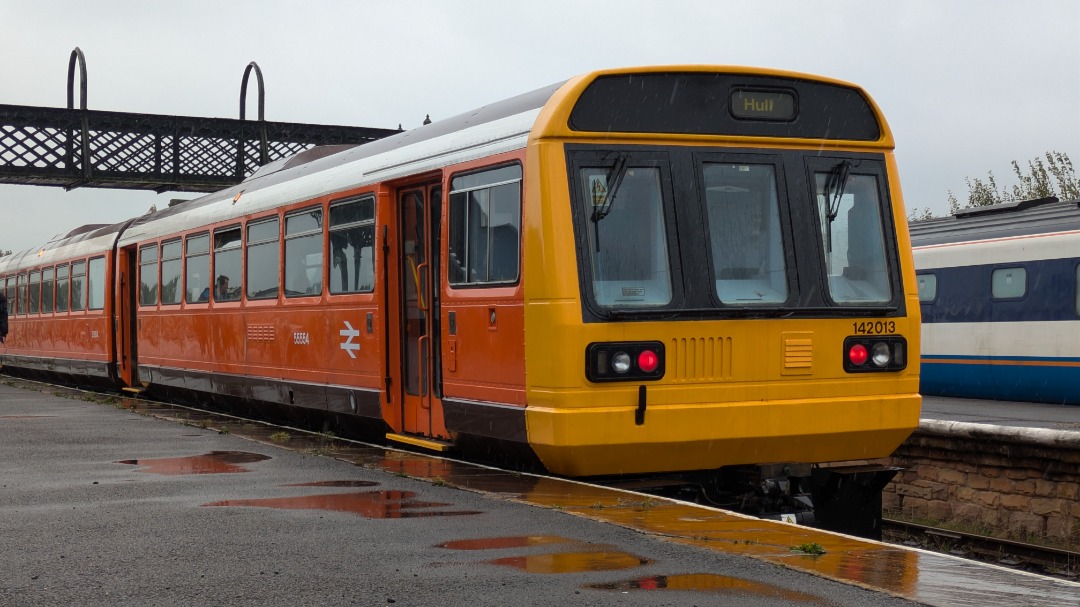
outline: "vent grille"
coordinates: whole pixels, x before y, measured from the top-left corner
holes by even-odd
[[[729,381],[731,377],[731,356],[732,346],[730,337],[703,337],[699,338],[672,338],[667,354],[667,380],[675,382]]]
[[[786,333],[782,334],[783,344],[783,357],[784,361],[782,374],[787,375],[809,375],[813,373],[813,332],[799,332],[797,333]]]
[[[275,329],[273,325],[247,325],[247,340],[255,342],[271,342],[275,340]]]

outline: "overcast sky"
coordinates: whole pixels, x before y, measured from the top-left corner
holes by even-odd
[[[861,84],[881,106],[893,130],[906,205],[946,214],[948,191],[966,200],[965,177],[983,177],[992,170],[1000,186],[1012,185],[1010,161],[1026,162],[1051,150],[1066,152],[1080,170],[1080,3],[1076,0],[919,0],[915,1],[809,0],[656,0],[477,0],[203,1],[165,2],[102,0],[76,2],[0,0],[0,104],[63,107],[66,103],[67,62],[74,46],[87,56],[89,109],[154,114],[237,118],[240,82],[247,63],[257,61],[266,79],[266,120],[414,129],[429,113],[434,121],[598,68],[654,64],[732,64],[770,67],[824,75]],[[160,207],[181,194],[0,185],[0,250],[36,248],[56,234],[87,223],[111,223],[144,213],[153,203]],[[255,87],[249,93],[248,117],[257,115]]]

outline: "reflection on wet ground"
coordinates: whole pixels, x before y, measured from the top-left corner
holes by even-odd
[[[351,487],[355,488],[362,487],[370,487],[379,485],[379,482],[358,480],[338,480],[336,481],[320,481],[303,483],[287,484],[281,486],[288,487]]]
[[[58,416],[50,415],[2,415],[0,419],[23,420],[31,419],[48,418],[53,418]]]
[[[911,551],[903,548],[822,532],[810,528],[748,518],[705,507],[564,480],[507,471],[333,438],[324,434],[305,434],[290,430],[289,448],[318,453],[362,466],[498,496],[667,537],[672,541],[721,552],[740,554],[822,576],[886,592],[929,605],[980,606],[991,604],[1012,604],[1077,607],[1080,584],[1027,575],[940,555]],[[132,405],[135,411],[190,423],[192,418],[213,428],[228,427],[231,433],[265,443],[282,445],[270,437],[282,429],[245,422],[233,418],[153,403]],[[535,570],[560,570],[579,557],[543,555],[511,559],[497,564]],[[641,564],[638,558],[620,553],[593,553],[593,558],[635,567]],[[790,547],[815,542],[827,550],[822,556],[795,552]],[[268,506],[267,502],[246,504]],[[605,557],[596,554],[622,555]]]
[[[755,596],[794,602],[802,602],[814,604],[830,604],[824,598],[809,594],[780,588],[743,579],[712,574],[683,574],[681,575],[653,576],[613,583],[591,584],[583,587],[588,589],[618,591],[647,590],[693,591],[720,594],[727,596]]]
[[[386,491],[361,492],[276,498],[226,500],[205,504],[209,507],[220,506],[236,507],[241,506],[297,510],[323,510],[350,513],[373,519],[390,519],[481,514],[477,511],[447,510],[430,510],[434,508],[441,508],[451,505],[446,503],[418,501],[414,499],[415,492],[388,490]]]
[[[142,466],[146,466],[139,472],[145,472],[163,475],[211,474],[248,472],[249,469],[239,464],[253,463],[270,459],[269,456],[253,453],[234,451],[214,451],[206,454],[194,456],[170,458],[121,460],[114,463]]]
[[[538,535],[540,536],[519,536],[473,539],[451,541],[435,546],[453,550],[482,550],[515,548],[576,542],[577,540],[556,536]]]
[[[487,561],[491,564],[510,567],[534,574],[552,574],[594,572],[628,569],[649,564],[650,560],[619,551],[597,551],[593,552],[555,553],[501,558]]]

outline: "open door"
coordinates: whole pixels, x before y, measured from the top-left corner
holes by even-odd
[[[132,246],[118,249],[116,291],[116,304],[114,324],[116,328],[117,373],[125,391],[142,391],[138,381],[136,348],[137,344],[137,325],[136,312],[138,308],[138,298],[139,281],[138,270],[139,266],[136,247]]]
[[[401,380],[398,384],[404,433],[438,439],[448,438],[442,416],[439,308],[440,263],[438,240],[441,212],[441,189],[438,183],[406,187],[398,192],[398,223],[400,248],[397,267],[400,273],[397,281],[401,303],[399,337],[402,345]]]

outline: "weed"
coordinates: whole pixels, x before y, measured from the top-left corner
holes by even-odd
[[[819,544],[815,542],[792,546],[789,548],[794,552],[798,552],[813,555],[822,555],[826,553],[826,550]]]
[[[222,435],[226,435],[230,434],[230,429],[226,426],[222,426],[219,430],[218,428],[218,433]]]
[[[275,442],[286,442],[290,440],[290,436],[288,432],[282,431],[278,431],[270,434],[270,439]]]

